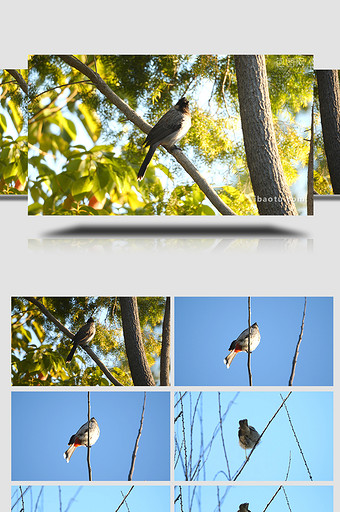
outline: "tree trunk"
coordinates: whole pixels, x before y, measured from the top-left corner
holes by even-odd
[[[133,382],[135,386],[153,386],[155,383],[150,369],[148,365],[143,343],[139,319],[137,301],[137,297],[119,297],[120,302],[124,337],[124,338],[127,355],[132,378]]]
[[[235,57],[235,61],[241,121],[246,155],[251,181],[260,215],[297,215],[297,211],[289,188],[286,182],[277,146],[272,117],[265,62],[265,57],[260,55],[240,55]]]
[[[164,317],[163,319],[162,336],[162,345],[160,359],[160,386],[170,386],[170,380],[169,376],[170,372],[170,297],[166,298]]]
[[[340,89],[339,84],[338,71],[334,70],[317,70],[316,72],[318,87],[318,91],[323,138],[326,157],[332,186],[334,194],[340,194]]]

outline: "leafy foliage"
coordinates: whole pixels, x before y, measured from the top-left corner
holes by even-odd
[[[145,135],[124,117],[96,88],[90,81],[75,69],[65,64],[59,56],[32,56],[29,62],[30,100],[29,137],[33,148],[30,152],[29,162],[30,214],[67,215],[216,215],[215,211],[173,158],[162,149],[158,149],[142,182],[137,181],[136,176],[144,154],[141,149]],[[184,94],[189,98],[192,117],[192,127],[184,139],[185,152],[211,184],[225,198],[224,187],[228,186],[228,192],[233,200],[230,205],[235,212],[250,215],[257,211],[249,178],[241,131],[234,60],[231,56],[205,55],[106,55],[96,57],[89,55],[77,55],[78,59],[96,71],[117,95],[152,125]],[[267,65],[270,94],[280,154],[289,183],[293,184],[307,163],[309,144],[299,120],[309,110],[313,92],[312,58],[308,56],[267,56]],[[242,201],[244,193],[248,200]]]
[[[65,360],[73,341],[59,331],[55,324],[45,317],[38,307],[30,303],[26,298],[12,298],[12,385],[109,385],[109,381],[81,348],[77,349],[71,363],[66,365]],[[65,326],[75,334],[91,315],[96,321],[96,334],[90,346],[112,373],[123,385],[132,385],[122,332],[122,325],[119,301],[113,297],[40,297],[40,302]],[[159,382],[159,359],[161,347],[161,328],[164,314],[165,298],[159,297],[138,297],[139,316],[146,355],[156,382]]]
[[[27,98],[14,78],[5,70],[0,70],[0,194],[5,195],[12,195],[27,194]],[[26,82],[27,80],[27,70],[18,70]]]

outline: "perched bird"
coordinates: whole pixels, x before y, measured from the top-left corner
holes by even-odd
[[[248,449],[252,449],[260,438],[260,434],[256,431],[254,427],[248,425],[248,420],[244,419],[239,421],[239,428],[238,432],[239,442],[240,446],[246,451]],[[246,455],[247,457],[247,452]]]
[[[252,512],[247,508],[249,507],[249,503],[244,503],[239,505],[239,509],[238,512]]]
[[[247,328],[239,335],[237,339],[232,342],[229,348],[230,353],[225,357],[224,361],[228,369],[232,361],[238,352],[248,352],[248,342],[249,328]],[[260,343],[260,333],[259,328],[256,322],[250,326],[250,352],[253,352]]]
[[[142,164],[138,173],[137,179],[142,180],[145,174],[147,167],[150,162],[157,147],[162,144],[170,148],[174,147],[177,142],[187,133],[191,125],[191,115],[189,109],[189,101],[183,96],[179,101],[164,114],[150,131],[146,139],[143,144],[145,146],[150,146],[149,150]]]
[[[87,422],[78,429],[77,433],[72,435],[68,443],[71,446],[64,452],[64,457],[68,463],[73,453],[78,446],[88,446],[88,438],[90,447],[95,444],[98,439],[100,434],[100,430],[96,420],[93,416],[88,423]]]
[[[81,327],[75,335],[73,342],[73,346],[71,350],[66,359],[67,363],[71,361],[76,350],[79,345],[83,346],[90,342],[93,338],[95,334],[96,330],[94,320],[91,316],[86,323]]]

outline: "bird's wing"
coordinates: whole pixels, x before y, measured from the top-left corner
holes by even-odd
[[[164,114],[156,124],[150,131],[144,143],[145,146],[156,144],[161,144],[163,140],[173,133],[177,131],[181,128],[182,124],[183,116],[178,110],[172,108]]]
[[[83,424],[78,430],[75,435],[76,436],[82,434],[87,430],[89,425],[88,426],[88,422],[87,422]]]
[[[87,341],[94,332],[94,325],[93,323],[89,323],[82,326],[76,334],[73,341],[75,343],[83,343]]]

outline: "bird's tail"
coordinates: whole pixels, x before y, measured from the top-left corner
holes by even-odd
[[[66,359],[66,363],[72,362],[71,361],[72,359],[77,347],[77,344],[74,344],[71,350]]]
[[[157,148],[155,148],[151,146],[141,166],[137,177],[138,181],[142,180],[145,174],[147,167],[151,160],[156,149]]]
[[[228,369],[230,366],[230,365],[237,353],[235,350],[232,350],[226,357],[224,360],[225,363]]]
[[[72,455],[76,448],[76,447],[73,443],[64,453],[64,455],[63,455],[66,460],[67,464],[68,463]]]

